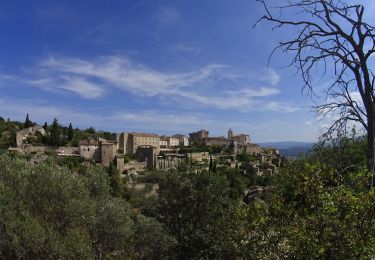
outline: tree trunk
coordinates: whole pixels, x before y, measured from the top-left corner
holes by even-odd
[[[367,155],[368,169],[371,173],[370,186],[370,188],[373,188],[375,183],[374,184],[375,160],[375,104],[371,104],[371,107],[367,119],[368,123],[367,140]]]

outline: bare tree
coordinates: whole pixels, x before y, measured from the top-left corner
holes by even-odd
[[[276,17],[265,0],[256,0],[263,5],[266,14],[257,22],[266,21],[274,24],[273,29],[292,28],[296,33],[292,39],[280,42],[271,55],[276,51],[293,54],[289,66],[295,65],[303,80],[304,84],[303,88],[307,88],[310,94],[314,94],[314,82],[313,77],[317,72],[326,75],[333,75],[333,82],[325,89],[326,97],[326,103],[314,106],[317,115],[325,116],[333,112],[337,117],[329,129],[328,133],[335,131],[346,131],[348,121],[355,121],[362,125],[367,131],[368,147],[367,157],[369,170],[374,173],[375,167],[375,112],[374,85],[375,77],[369,66],[369,60],[375,52],[375,28],[363,20],[365,9],[363,5],[346,3],[342,0],[288,0],[284,6],[275,7],[280,11]],[[282,13],[291,13],[296,14],[291,18],[283,19]],[[371,178],[370,186],[374,187],[374,177]]]

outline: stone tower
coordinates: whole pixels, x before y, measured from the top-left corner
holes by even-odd
[[[228,131],[228,140],[232,140],[233,138],[233,130],[230,128]]]

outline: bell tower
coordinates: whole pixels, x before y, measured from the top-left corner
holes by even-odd
[[[230,128],[228,131],[228,140],[232,140],[233,138],[233,130]]]

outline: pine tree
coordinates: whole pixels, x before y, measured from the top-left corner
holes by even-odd
[[[24,128],[27,128],[32,126],[32,123],[29,119],[29,114],[27,113],[26,119],[24,124]]]
[[[69,124],[68,133],[68,141],[70,142],[72,141],[74,137],[74,133],[73,128],[71,123]]]

